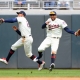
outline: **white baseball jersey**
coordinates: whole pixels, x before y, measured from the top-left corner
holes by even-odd
[[[62,29],[66,27],[67,27],[67,25],[65,21],[58,18],[56,18],[53,22],[50,17],[46,22],[50,22],[48,26],[47,24],[46,27],[47,37],[61,37],[62,35]]]
[[[17,20],[19,25],[19,29],[21,33],[21,36],[29,37],[27,36],[31,35],[31,29],[28,22],[25,17],[17,17]]]

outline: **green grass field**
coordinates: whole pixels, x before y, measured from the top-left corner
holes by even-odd
[[[43,71],[39,71],[36,69],[0,69],[0,77],[80,77],[80,69],[55,69],[51,72],[50,72],[46,69],[41,70]]]

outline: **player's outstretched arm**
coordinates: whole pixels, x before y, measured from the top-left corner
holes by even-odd
[[[17,34],[21,36],[21,33],[16,26],[13,26],[13,28],[17,33]]]
[[[69,33],[72,34],[76,35],[76,32],[75,32],[71,30],[67,27],[65,27],[64,30]]]
[[[12,23],[17,22],[17,18],[5,19],[2,18],[3,22],[10,23]]]

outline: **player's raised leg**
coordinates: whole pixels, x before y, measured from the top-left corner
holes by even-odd
[[[17,42],[12,45],[10,50],[6,58],[0,58],[0,61],[6,64],[8,64],[9,60],[16,50],[17,48],[23,45],[22,40],[22,38],[20,38]]]
[[[51,63],[49,69],[51,72],[52,70],[55,66],[55,64],[56,54],[58,49],[59,43],[59,39],[52,38],[51,49]]]
[[[45,63],[44,61],[40,61],[40,60],[35,58],[38,58],[36,56],[32,54],[32,46],[33,38],[31,36],[26,39],[25,37],[24,45],[25,53],[27,57],[28,57],[35,62],[36,62],[40,65],[39,66],[38,70],[42,70],[43,67]]]
[[[42,54],[43,56],[42,52],[46,50],[45,49],[49,47],[51,44],[51,42],[48,36],[47,38],[45,38],[43,42],[42,42],[38,48],[38,52],[39,56],[36,58],[38,59],[42,58]]]

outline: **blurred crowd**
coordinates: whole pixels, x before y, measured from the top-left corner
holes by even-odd
[[[71,8],[70,4],[71,5],[72,2],[73,4],[73,0],[55,0],[49,1],[51,0],[44,0],[46,1],[44,5],[46,6],[44,7],[57,7],[57,9],[61,8],[59,9],[63,8],[64,10],[64,8],[69,9]]]
[[[24,5],[26,1],[36,1],[34,2],[40,1],[44,1],[44,7],[49,7],[44,9],[46,10],[51,9],[54,7],[58,8],[56,9],[62,9],[60,8],[61,6],[63,10],[65,8],[66,9],[70,9],[72,7],[70,6],[73,1],[73,0],[16,0],[14,1],[18,3],[16,4],[21,4],[20,2],[22,1],[22,6],[23,5]],[[50,7],[52,8],[49,8]]]
[[[68,10],[66,9],[70,10],[75,8],[78,9],[76,8],[80,9],[80,0],[0,0],[0,8],[7,8],[5,7],[9,8],[7,7],[14,9],[12,8],[17,9],[26,9],[24,10],[31,9],[42,9],[49,10],[56,9],[60,10],[63,9]],[[1,1],[2,1],[2,2],[1,3]],[[8,4],[8,2],[9,2],[9,3]]]

